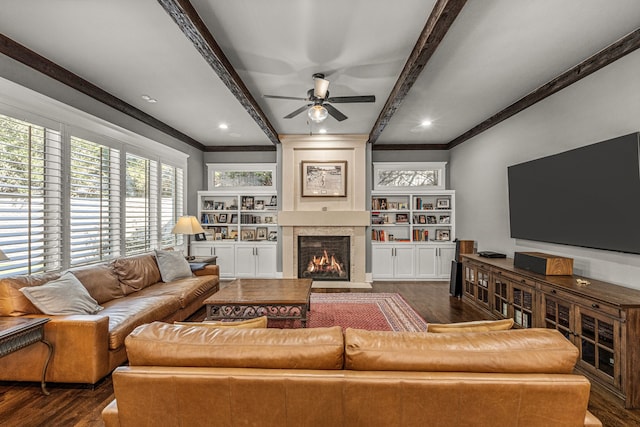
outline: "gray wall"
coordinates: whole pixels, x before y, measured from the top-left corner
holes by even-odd
[[[606,251],[511,239],[509,229],[507,175],[508,166],[638,131],[640,126],[640,50],[629,55],[507,120],[487,131],[451,150],[450,172],[452,188],[456,190],[457,238],[477,240],[479,250],[496,250],[512,256],[515,251],[530,250],[545,252],[574,258],[574,273],[635,288],[640,290],[640,256]],[[593,226],[606,227],[606,218],[615,217],[609,207],[603,210],[603,223]],[[597,171],[572,170],[566,173],[596,173]]]
[[[0,76],[28,88],[54,99],[148,138],[185,153],[189,155],[188,162],[187,189],[187,213],[197,212],[195,192],[190,190],[204,187],[203,171],[203,152],[183,142],[165,134],[122,113],[32,69],[3,55],[0,55]]]

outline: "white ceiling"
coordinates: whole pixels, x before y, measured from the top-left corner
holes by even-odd
[[[325,128],[330,134],[369,134],[432,10],[436,0],[322,0],[190,0],[196,10],[278,134],[304,134]],[[383,144],[416,144],[447,143],[520,98],[640,26],[640,2],[636,0],[469,0],[377,142]],[[207,146],[267,145],[271,142],[156,0],[2,0],[0,18],[1,33]],[[310,126],[304,113],[290,120],[282,117],[303,105],[304,101],[265,99],[264,94],[303,97],[313,85],[312,73],[325,72],[331,96],[376,95],[375,104],[335,104],[349,118],[341,123],[330,117],[320,125]],[[141,99],[143,93],[159,100],[153,105]],[[429,118],[434,124],[427,128],[419,124]],[[218,128],[220,123],[228,124],[226,131]]]

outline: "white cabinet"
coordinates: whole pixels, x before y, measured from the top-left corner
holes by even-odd
[[[451,262],[455,256],[455,245],[416,245],[415,251],[416,253],[416,273],[415,277],[418,279],[447,279],[450,274]]]
[[[264,245],[237,245],[235,254],[236,262],[236,272],[235,276],[238,278],[274,278],[276,275],[276,246],[273,244],[266,244]]]
[[[372,275],[374,279],[410,279],[414,277],[414,249],[413,245],[401,245],[379,244],[372,247]]]
[[[191,245],[191,255],[196,256],[217,256],[216,263],[219,267],[220,274],[220,278],[231,278],[235,277],[235,253],[233,244],[215,244],[212,242],[193,242]]]

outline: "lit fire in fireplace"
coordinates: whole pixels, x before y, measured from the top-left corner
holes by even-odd
[[[329,255],[325,249],[321,257],[315,256],[311,259],[306,270],[311,273],[334,273],[340,275],[343,270],[340,263],[336,259],[333,255],[329,257]]]

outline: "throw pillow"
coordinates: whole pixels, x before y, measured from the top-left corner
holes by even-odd
[[[173,322],[177,325],[192,326],[202,326],[212,328],[227,328],[256,329],[267,328],[267,324],[268,320],[267,315],[259,317],[242,321],[229,321],[225,322],[221,321],[214,321],[192,322]]]
[[[479,332],[483,332],[501,330],[507,330],[512,328],[514,323],[514,319],[503,319],[494,321],[488,320],[475,321],[446,324],[428,324],[427,328],[427,332],[432,333],[456,333]]]
[[[90,295],[86,289],[76,277],[72,273],[67,272],[58,279],[50,281],[45,284],[38,286],[23,287],[19,290],[43,313],[49,315],[95,314],[99,311],[103,309]]]
[[[192,272],[188,263],[182,253],[178,251],[166,251],[156,250],[155,254],[157,262],[163,282],[170,282],[178,279],[192,277]]]

